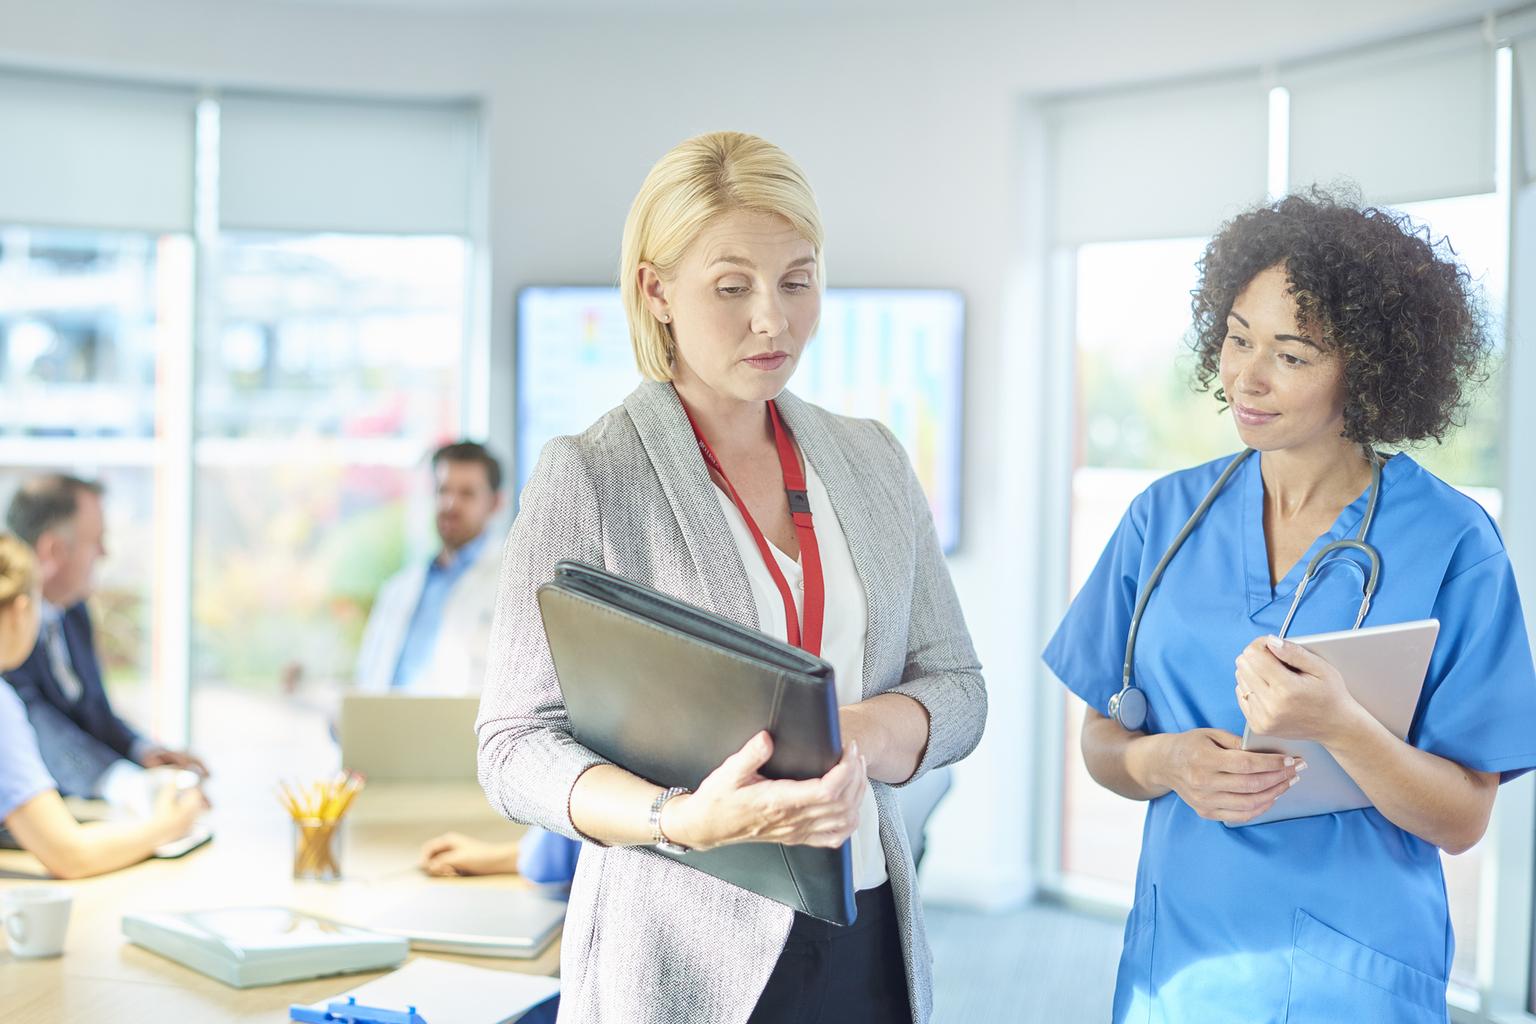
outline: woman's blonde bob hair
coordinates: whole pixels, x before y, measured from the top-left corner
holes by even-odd
[[[825,287],[822,223],[814,195],[801,169],[780,148],[758,137],[740,132],[713,132],[685,140],[662,157],[648,174],[631,207],[624,227],[619,280],[638,368],[648,378],[665,383],[673,378],[673,342],[670,328],[656,319],[646,304],[639,285],[639,265],[649,262],[664,281],[670,277],[704,227],[720,215],[738,210],[782,216],[813,246],[817,262],[817,286]]]
[[[31,594],[37,584],[37,568],[34,554],[29,546],[12,534],[0,532],[0,612],[21,596]]]

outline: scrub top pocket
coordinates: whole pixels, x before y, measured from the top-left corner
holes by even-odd
[[[1154,885],[1135,903],[1127,921],[1125,938],[1118,970],[1113,1010],[1113,1021],[1117,1024],[1149,1024],[1155,992],[1152,983],[1152,964],[1156,926],[1156,889]]]
[[[1339,1021],[1390,1021],[1394,1024],[1446,1024],[1448,1017],[1445,982],[1373,949],[1320,922],[1300,908],[1296,913],[1287,1024],[1335,1024]]]

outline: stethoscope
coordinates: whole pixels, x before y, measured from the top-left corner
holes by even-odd
[[[1197,507],[1155,567],[1135,606],[1127,638],[1121,690],[1108,701],[1108,716],[1129,731],[1140,731],[1146,724],[1148,705],[1145,693],[1131,683],[1135,642],[1147,603],[1168,565],[1235,472],[1254,451],[1250,448],[1243,451],[1231,461]],[[1370,574],[1362,579],[1363,597],[1352,629],[1359,629],[1368,611],[1378,582],[1381,564],[1379,552],[1365,541],[1379,500],[1382,471],[1380,456],[1370,450],[1372,481],[1367,507],[1356,537],[1331,542],[1318,551],[1309,562],[1278,634],[1281,639],[1285,638],[1308,585],[1327,557],[1345,549],[1361,551],[1370,561]],[[1355,563],[1346,559],[1346,563],[1358,569]]]

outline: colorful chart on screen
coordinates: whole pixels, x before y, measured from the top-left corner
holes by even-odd
[[[905,447],[929,500],[941,544],[951,552],[958,541],[961,491],[964,304],[959,292],[933,289],[829,289],[824,296],[821,324],[788,387],[793,393],[836,413],[877,419],[886,424]],[[581,432],[620,402],[640,382],[618,293],[614,287],[530,287],[519,294],[517,369],[517,477],[519,492],[531,474],[541,448],[552,437]]]

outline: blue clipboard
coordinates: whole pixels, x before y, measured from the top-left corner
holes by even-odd
[[[426,1020],[416,1013],[416,1006],[409,1006],[404,1011],[359,1005],[354,997],[349,997],[344,1001],[337,1000],[330,1003],[323,1012],[306,1005],[296,1004],[290,1005],[290,1020],[310,1024],[429,1024]]]

